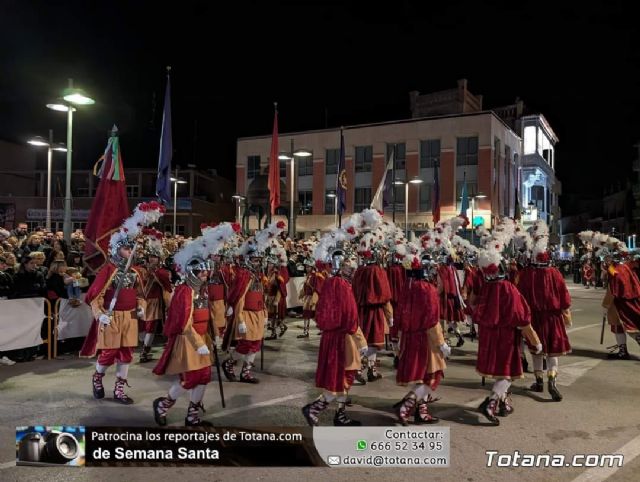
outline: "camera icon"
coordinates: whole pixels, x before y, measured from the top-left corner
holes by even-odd
[[[81,453],[79,441],[71,434],[58,431],[51,431],[47,433],[30,432],[24,435],[18,444],[17,465],[57,465],[66,464],[77,458]]]

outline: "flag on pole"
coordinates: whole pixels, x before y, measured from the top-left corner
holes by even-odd
[[[336,190],[338,215],[341,216],[346,209],[346,201],[347,179],[346,169],[345,148],[343,131],[341,127],[340,134],[340,155],[337,173]]]
[[[393,153],[391,153],[385,170],[381,180],[374,196],[371,203],[371,208],[376,210],[380,212],[384,212],[384,207],[388,206],[388,195],[389,189],[391,185],[391,179],[388,175],[389,170],[393,169]]]
[[[462,226],[466,228],[469,223],[469,220],[467,216],[467,212],[469,208],[469,202],[467,190],[466,177],[466,171],[463,178],[463,183],[461,195],[461,207],[459,216],[465,219],[465,223]]]
[[[170,204],[171,200],[171,165],[173,152],[172,139],[171,105],[170,88],[170,67],[167,67],[167,80],[164,103],[160,145],[157,180],[156,185],[156,195],[166,204]]]
[[[432,213],[433,221],[434,225],[440,221],[440,193],[439,186],[438,163],[436,163],[434,167],[434,182],[432,198]]]
[[[119,229],[122,223],[130,214],[127,198],[126,187],[117,127],[114,125],[105,151],[94,167],[94,174],[100,178],[95,197],[92,204],[84,233],[86,242],[84,260],[89,269],[95,273],[103,266],[108,259],[108,245],[112,233]]]
[[[277,103],[274,103],[275,110],[274,117],[271,148],[269,162],[268,184],[271,215],[275,215],[276,210],[280,203],[280,169],[279,162],[278,131],[278,118]]]

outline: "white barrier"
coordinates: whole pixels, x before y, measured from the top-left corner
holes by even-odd
[[[69,304],[69,300],[61,298],[58,309],[57,340],[63,340],[78,337],[86,337],[94,320],[91,309],[87,304],[83,302],[78,306],[74,307]],[[84,299],[85,294],[82,294],[82,299]]]
[[[25,298],[27,299],[5,300],[0,300],[0,351],[7,351],[26,348],[40,345],[44,342],[41,337],[41,329],[43,321],[46,317],[44,313],[44,306],[45,300],[42,298]]]
[[[287,286],[287,309],[301,307],[302,303],[299,298],[298,295],[303,286],[305,281],[305,277],[293,277],[288,280]]]

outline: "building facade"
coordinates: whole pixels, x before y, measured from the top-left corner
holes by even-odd
[[[10,230],[20,222],[26,222],[31,230],[46,223],[47,171],[36,169],[36,155],[29,147],[3,142],[0,147],[0,226]],[[233,182],[216,175],[214,171],[202,171],[195,169],[179,170],[179,177],[186,180],[187,184],[178,184],[176,233],[188,236],[199,235],[201,222],[216,222],[233,220],[235,215],[233,199]],[[99,179],[89,170],[74,170],[72,174],[72,226],[74,230],[85,228]],[[131,209],[139,202],[155,199],[156,169],[125,168],[126,188]],[[65,187],[65,170],[52,170],[52,230],[62,230]],[[169,232],[173,232],[173,210],[171,205],[163,219],[162,228]]]
[[[438,166],[441,212],[441,220],[459,214],[461,189],[465,180],[472,208],[466,213],[490,227],[502,215],[514,216],[515,194],[522,151],[522,139],[492,111],[471,112],[344,127],[347,186],[346,215],[368,208],[384,173],[391,151],[395,152],[396,180],[406,181],[419,177],[423,184],[409,184],[408,196],[405,200],[405,186],[396,186],[395,220],[400,226],[404,225],[405,201],[409,204],[409,230],[420,231],[433,225],[431,208],[435,165]],[[295,157],[295,205],[297,233],[309,233],[329,230],[336,225],[334,193],[340,152],[340,128],[280,134],[278,144],[294,151],[301,148],[312,152],[312,157]],[[261,181],[268,168],[271,139],[271,135],[238,139],[236,189],[238,194],[246,196],[255,180]],[[289,211],[291,182],[290,161],[280,161],[280,175],[286,189],[281,195],[281,215],[286,217]],[[385,218],[393,219],[393,210],[391,206],[385,209]],[[259,224],[253,216],[248,228],[255,229]],[[413,95],[416,105],[420,103],[420,96]],[[487,197],[475,198],[479,194]]]

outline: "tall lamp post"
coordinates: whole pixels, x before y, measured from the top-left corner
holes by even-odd
[[[178,184],[187,184],[187,181],[183,179],[178,177],[178,169],[176,169],[176,176],[169,179],[174,185],[174,195],[173,218],[173,236],[175,237],[177,233],[177,200]]]
[[[337,208],[337,195],[334,190],[330,192],[325,196],[329,199],[332,199],[334,206],[334,223],[337,229],[338,225]]]
[[[417,176],[415,176],[407,182],[398,180],[394,181],[394,185],[404,185],[405,187],[405,236],[408,240],[409,236],[408,221],[408,215],[409,207],[408,209],[409,199],[409,184],[413,184],[418,185],[424,182]],[[395,206],[394,209],[395,212]]]
[[[67,152],[66,147],[62,143],[55,144],[53,141],[53,132],[50,128],[49,133],[49,139],[48,141],[41,137],[37,136],[27,141],[31,145],[38,147],[47,146],[47,192],[46,215],[46,226],[47,230],[51,231],[51,189],[52,167],[52,151]]]
[[[242,200],[247,199],[243,196],[238,194],[236,194],[231,197],[236,201],[237,207],[236,218],[236,222],[241,225],[242,224],[241,219],[241,204]]]
[[[72,204],[71,189],[72,157],[72,138],[73,112],[76,110],[74,106],[91,105],[95,104],[95,100],[88,96],[80,89],[73,88],[73,79],[68,79],[68,88],[63,91],[63,100],[47,104],[48,108],[57,111],[67,112],[67,151],[66,174],[66,187],[64,207],[64,217],[63,228],[65,241],[70,244],[71,238],[71,202]]]
[[[296,191],[295,178],[295,157],[308,157],[312,156],[312,152],[305,149],[294,150],[294,141],[292,137],[291,141],[289,153],[282,153],[278,155],[279,160],[290,160],[290,177],[291,181],[290,198],[290,208],[289,231],[289,236],[293,241],[295,238],[295,220],[296,216],[295,211],[295,195]]]
[[[474,220],[475,200],[478,199],[482,199],[488,197],[482,193],[478,193],[473,196],[471,196],[471,244],[474,244]]]

